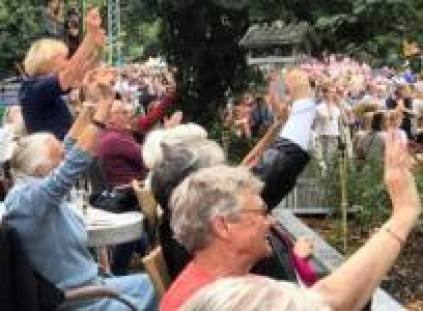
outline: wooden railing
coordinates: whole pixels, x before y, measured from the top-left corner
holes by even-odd
[[[294,240],[300,237],[306,237],[312,239],[315,246],[315,250],[313,258],[314,263],[320,276],[326,275],[341,265],[345,259],[338,251],[331,246],[321,237],[294,215],[292,211],[282,208],[277,208],[273,211],[273,215],[282,223],[286,230]],[[372,306],[371,310],[378,311],[392,311],[407,310],[382,289],[378,288],[375,292],[372,299]]]

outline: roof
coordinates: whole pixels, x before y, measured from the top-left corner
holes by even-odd
[[[310,29],[309,23],[305,22],[285,24],[281,21],[277,21],[270,25],[259,25],[257,24],[250,26],[246,33],[240,41],[240,46],[247,47],[260,47],[272,45],[289,44],[295,44],[302,43],[307,35]]]

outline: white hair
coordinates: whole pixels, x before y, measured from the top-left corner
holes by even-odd
[[[223,278],[202,288],[190,299],[181,307],[180,311],[272,311],[327,311],[331,310],[320,295],[312,289],[306,289],[290,283],[278,281],[259,276],[247,276],[249,277]]]
[[[14,179],[25,176],[36,176],[39,168],[44,165],[50,165],[51,160],[49,155],[48,148],[50,142],[56,139],[51,133],[36,133],[20,138],[14,149],[10,160],[13,177]]]
[[[222,148],[215,141],[208,139],[196,139],[182,142],[178,144],[170,146],[166,144],[162,144],[162,157],[161,161],[157,163],[150,172],[150,176],[147,179],[155,196],[157,201],[161,204],[163,208],[167,208],[169,199],[172,191],[183,179],[191,173],[201,168],[209,167],[225,163],[225,156]]]
[[[185,141],[197,139],[207,139],[207,132],[204,128],[199,125],[192,123],[188,123],[186,124],[181,124],[169,129],[160,129],[152,131],[146,136],[143,146],[142,154],[143,156],[143,160],[147,168],[152,169],[156,164],[161,162],[163,157],[162,152],[161,144],[163,143],[171,147],[171,146]]]
[[[171,219],[171,225],[175,237],[189,252],[193,252],[206,248],[209,242],[211,237],[210,223],[217,216],[236,216],[239,211],[239,197],[246,188],[259,194],[263,186],[262,182],[256,177],[245,167],[234,167],[219,165],[201,169],[185,178],[173,191],[170,199]]]

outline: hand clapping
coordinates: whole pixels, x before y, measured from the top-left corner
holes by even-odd
[[[115,93],[113,89],[113,85],[115,84],[116,78],[117,73],[115,69],[110,67],[105,67],[101,68],[97,68],[89,72],[85,77],[83,82],[85,95],[87,101],[91,102],[95,102],[107,100],[113,100],[115,96]]]

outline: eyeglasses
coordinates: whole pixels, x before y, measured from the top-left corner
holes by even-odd
[[[260,208],[258,209],[243,209],[240,211],[238,212],[243,213],[254,213],[262,216],[265,217],[269,215],[269,212],[267,208]]]

